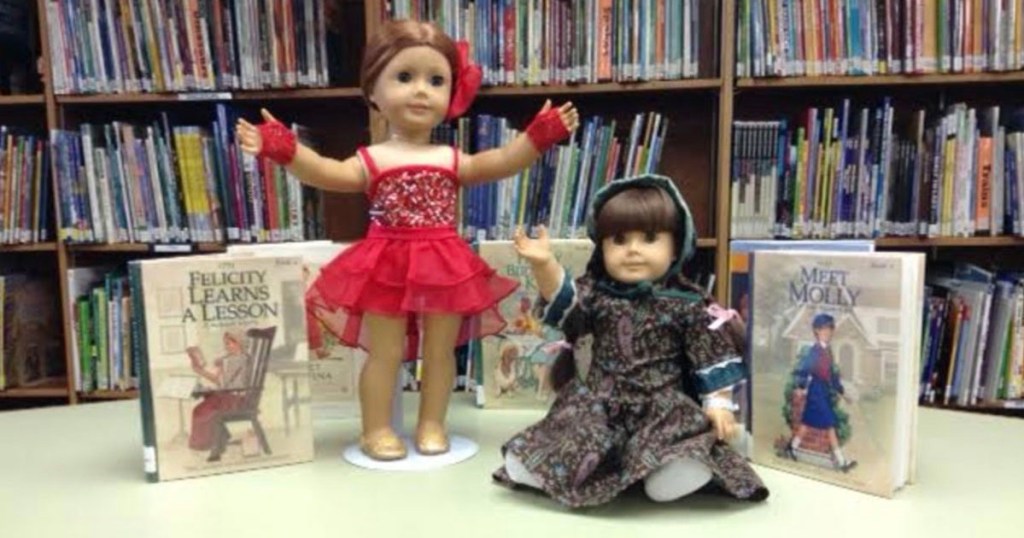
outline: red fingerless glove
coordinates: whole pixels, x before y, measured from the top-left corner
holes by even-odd
[[[538,152],[542,153],[557,143],[565,139],[570,135],[570,131],[567,129],[560,116],[558,108],[551,108],[544,112],[538,113],[526,129],[526,134]]]
[[[287,165],[294,159],[297,149],[297,142],[295,134],[279,121],[267,121],[258,126],[262,142],[262,146],[259,156],[267,158],[280,165]]]

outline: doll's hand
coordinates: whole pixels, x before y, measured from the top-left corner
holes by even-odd
[[[520,226],[516,230],[513,238],[514,246],[518,255],[526,259],[530,264],[535,266],[544,264],[553,259],[548,232],[545,226],[538,226],[537,239],[532,239],[528,237]]]
[[[571,102],[567,102],[556,109],[552,109],[550,100],[547,100],[541,110],[534,118],[526,130],[526,134],[538,152],[542,153],[552,146],[568,137],[572,131],[578,127],[579,121],[578,111],[574,108]]]
[[[297,141],[294,133],[265,109],[261,109],[261,114],[265,122],[256,127],[240,117],[236,129],[236,135],[244,152],[255,155],[263,156],[281,165],[288,165],[293,159],[297,149]]]
[[[723,441],[727,441],[732,438],[735,433],[735,417],[731,410],[719,408],[713,408],[705,411],[706,415],[713,426],[718,440]]]
[[[236,125],[236,137],[240,145],[241,150],[251,155],[258,155],[262,149],[262,137],[258,128],[248,122],[244,118],[239,118]],[[268,115],[270,114],[264,110],[263,112]]]

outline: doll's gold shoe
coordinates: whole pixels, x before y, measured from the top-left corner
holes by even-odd
[[[427,423],[417,427],[415,442],[415,447],[420,454],[427,455],[437,455],[445,453],[449,451],[450,447],[449,441],[443,427],[437,424]]]
[[[390,461],[402,459],[407,456],[407,451],[404,442],[393,432],[389,430],[383,430],[370,434],[364,434],[360,436],[360,447],[363,453],[375,460],[382,461]]]

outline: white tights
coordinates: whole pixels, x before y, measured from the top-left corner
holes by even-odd
[[[670,462],[652,472],[644,481],[645,492],[651,500],[658,502],[666,502],[673,501],[695,492],[709,482],[712,476],[711,470],[704,464],[697,460],[689,458],[681,458]],[[505,468],[511,480],[517,483],[540,489],[542,485],[540,479],[528,470],[521,460],[509,453],[505,457]]]

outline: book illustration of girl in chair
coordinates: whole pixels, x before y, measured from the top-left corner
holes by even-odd
[[[244,347],[244,336],[242,331],[225,331],[223,335],[224,350],[225,354],[215,359],[209,369],[201,351],[197,346],[188,347],[186,351],[193,370],[197,375],[213,384],[218,389],[241,389],[246,387],[251,374],[252,362]],[[202,401],[193,408],[191,432],[189,438],[189,448],[199,451],[205,451],[214,448],[220,423],[219,418],[221,414],[236,410],[245,400],[243,393],[225,392],[216,392],[202,393],[201,391],[196,394],[202,396]],[[211,454],[210,461],[216,461],[220,456]]]

